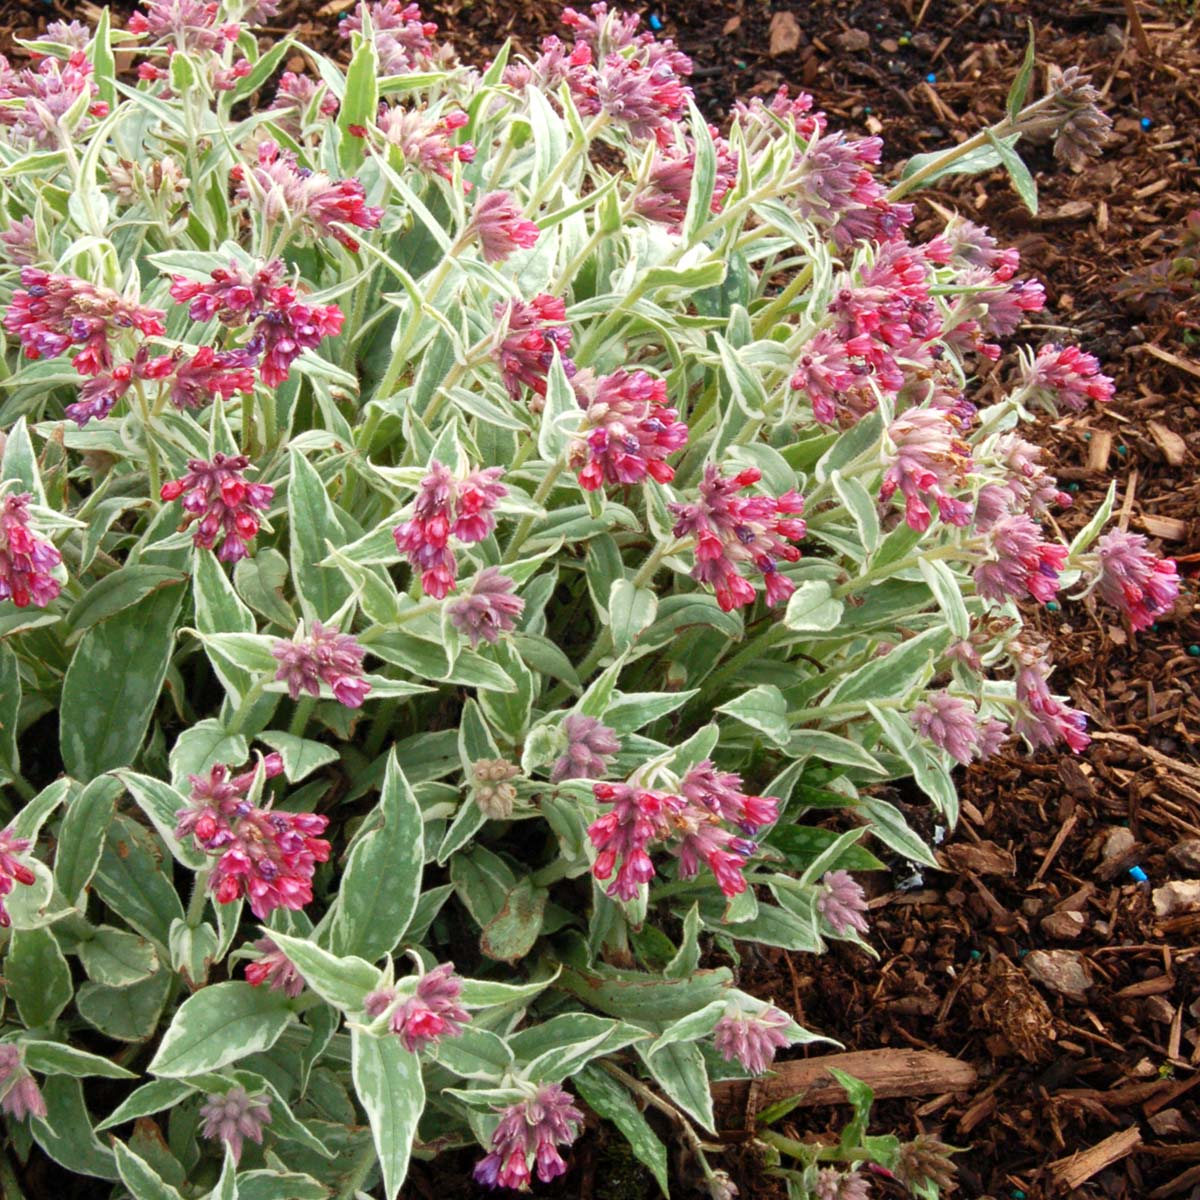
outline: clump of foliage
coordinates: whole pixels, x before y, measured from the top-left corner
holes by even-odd
[[[1051,665],[1022,613],[1068,589],[1094,590],[1141,628],[1172,603],[1178,578],[1137,536],[1103,531],[1110,501],[1068,546],[1049,515],[1068,501],[1019,427],[1036,405],[1082,407],[1112,397],[1096,360],[1074,346],[1022,350],[1005,398],[977,413],[971,380],[1044,295],[983,229],[957,217],[932,241],[913,241],[910,193],[947,173],[1005,165],[1028,202],[1036,198],[1012,145],[1033,132],[1076,165],[1105,132],[1086,79],[1067,71],[1029,105],[1030,59],[1002,124],[883,183],[880,141],[834,131],[805,95],[739,105],[722,134],[691,103],[688,58],[620,12],[563,13],[568,32],[529,62],[503,53],[481,73],[460,64],[413,4],[365,3],[344,20],[349,69],[284,39],[262,51],[249,26],[272,15],[272,1],[154,0],[122,30],[54,23],[25,70],[0,69],[4,360],[0,510],[0,892],[6,941],[0,1099],[17,1159],[33,1149],[136,1198],[397,1195],[412,1156],[476,1144],[480,1183],[518,1189],[561,1174],[587,1121],[610,1120],[666,1190],[665,1127],[676,1131],[713,1196],[731,1187],[705,1160],[712,1080],[766,1072],[780,1049],[815,1039],[786,1013],[738,989],[735,968],[747,944],[818,954],[835,938],[865,945],[866,901],[852,871],[879,867],[863,835],[918,863],[932,854],[876,784],[910,777],[947,824],[956,819],[952,766],[988,756],[1010,737],[1083,749],[1085,719],[1050,691]],[[947,1170],[942,1149],[867,1136],[859,1118],[841,1148],[792,1172],[797,1195],[862,1196],[867,1162],[931,1196]],[[315,72],[278,74],[299,49]]]

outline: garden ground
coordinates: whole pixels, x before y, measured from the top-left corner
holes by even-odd
[[[931,1133],[970,1151],[958,1156],[960,1195],[1021,1200],[1070,1195],[1140,1200],[1200,1194],[1200,982],[1200,914],[1158,888],[1200,876],[1199,621],[1191,582],[1176,612],[1139,636],[1081,605],[1067,614],[1051,604],[1036,618],[1059,663],[1056,686],[1093,717],[1094,744],[1080,759],[1012,752],[963,775],[964,820],[940,852],[945,870],[920,875],[902,861],[871,879],[874,959],[842,947],[820,960],[777,952],[741,962],[742,984],[851,1050],[884,1050],[871,1067],[888,1098],[876,1107],[876,1128]],[[1115,474],[1120,524],[1157,539],[1190,581],[1199,567],[1200,265],[1172,280],[1163,266],[1185,235],[1185,217],[1200,206],[1200,25],[1183,5],[1141,6],[1141,29],[1130,29],[1124,4],[943,2],[702,0],[690,5],[637,6],[696,59],[695,88],[705,114],[720,124],[732,98],[768,94],[783,82],[811,92],[836,126],[884,135],[892,163],[998,119],[1033,20],[1040,63],[1081,64],[1105,94],[1115,134],[1102,159],[1079,176],[1058,170],[1044,150],[1028,157],[1042,193],[1039,215],[1029,216],[999,173],[922,193],[917,232],[930,233],[951,209],[991,227],[1047,285],[1045,324],[1026,327],[1031,340],[1062,336],[1097,354],[1118,383],[1118,398],[1108,409],[1043,423],[1036,433],[1083,512],[1094,510]],[[466,57],[484,60],[510,35],[527,50],[557,25],[557,7],[540,0],[449,0],[424,6]],[[560,1188],[537,1188],[537,1194],[618,1200],[654,1195],[653,1183],[602,1138],[590,1138]],[[745,1198],[783,1196],[743,1148],[765,1092],[742,1088],[726,1097],[722,1128],[728,1165]],[[285,0],[274,30],[334,52],[336,20],[353,0]],[[0,41],[34,34],[47,19],[90,15],[90,5],[0,1]],[[406,1196],[469,1195],[473,1187],[441,1161],[416,1166]],[[802,1139],[837,1127],[846,1109],[803,1107],[777,1123],[780,1131]],[[923,803],[905,811],[929,829]],[[881,1179],[878,1195],[902,1194]],[[1191,253],[1200,258],[1200,217]]]

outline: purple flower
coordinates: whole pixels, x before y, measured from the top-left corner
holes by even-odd
[[[218,452],[211,462],[195,459],[189,460],[187,474],[180,479],[163,483],[160,495],[163,502],[170,502],[183,495],[184,529],[194,521],[198,522],[193,538],[195,545],[207,549],[216,549],[219,537],[218,559],[225,562],[235,562],[247,556],[249,543],[257,534],[261,523],[256,511],[266,511],[274,494],[273,486],[246,482],[243,473],[250,461],[246,455],[227,456]]]
[[[695,565],[691,575],[698,581],[712,586],[723,612],[754,603],[755,587],[741,574],[741,568],[750,567],[764,576],[767,604],[776,605],[789,597],[796,589],[791,580],[779,572],[779,562],[797,562],[802,553],[791,543],[805,537],[806,525],[800,517],[804,510],[804,498],[792,490],[776,498],[768,495],[739,496],[735,493],[760,481],[762,473],[756,468],[749,468],[730,478],[723,476],[715,465],[707,463],[697,503],[668,505],[676,521],[673,531],[676,537],[694,536],[697,540]]]
[[[652,138],[662,147],[669,145],[674,128],[687,112],[687,99],[692,93],[677,73],[674,65],[664,58],[652,63],[644,56],[625,57],[619,54],[609,54],[598,68],[586,95],[575,95],[581,111],[590,114],[604,112],[613,120],[625,126],[632,139],[642,141]]]
[[[1013,731],[1024,738],[1032,748],[1048,748],[1063,740],[1074,753],[1080,753],[1091,743],[1086,728],[1087,721],[1084,713],[1069,708],[1051,694],[1047,681],[1053,668],[1042,651],[1017,644],[1009,646],[1017,660],[1016,693],[1018,715],[1013,724]]]
[[[457,562],[449,544],[451,536],[466,544],[481,542],[495,527],[494,509],[508,491],[498,480],[504,470],[499,467],[474,470],[463,479],[457,479],[445,465],[435,460],[421,483],[410,520],[396,527],[393,532],[397,549],[406,556],[414,571],[420,571],[424,593],[438,599],[444,598],[455,586]]]
[[[205,777],[190,775],[191,791],[188,806],[176,812],[175,837],[181,841],[190,835],[204,851],[218,856],[213,866],[209,885],[218,903],[230,903],[245,895],[255,916],[262,920],[278,907],[297,911],[312,901],[312,879],[317,863],[328,860],[331,845],[316,835],[323,833],[329,820],[321,815],[254,807],[247,798],[256,773],[252,770],[231,778],[227,766],[217,763]],[[282,772],[282,758],[275,753],[263,760],[268,779]]]
[[[536,296],[528,303],[518,300],[496,303],[494,313],[503,335],[490,353],[500,368],[507,391],[514,402],[520,400],[524,388],[528,387],[541,397],[546,395],[546,380],[556,348],[569,378],[576,369],[567,357],[573,336],[566,322],[565,304],[561,299],[543,293]]]
[[[17,138],[41,148],[54,149],[60,146],[64,137],[79,138],[90,132],[90,122],[84,117],[76,118],[73,126],[66,125],[66,118],[83,96],[94,100],[87,108],[86,117],[102,118],[110,112],[108,103],[97,99],[99,88],[93,78],[93,67],[82,50],[75,50],[65,61],[56,57],[45,57],[35,65],[15,73],[9,70],[7,62],[0,55],[0,99],[23,102],[0,107],[0,125],[10,127]]]
[[[193,356],[177,359],[168,395],[171,402],[179,410],[200,408],[209,403],[217,396],[228,399],[238,392],[251,393],[255,385],[253,368],[258,358],[254,353],[245,349],[215,351],[209,346],[201,346]]]
[[[397,1035],[410,1053],[419,1053],[428,1046],[437,1044],[442,1037],[460,1037],[464,1025],[469,1022],[469,1015],[459,1002],[462,991],[462,979],[454,974],[453,963],[444,963],[423,975],[417,982],[415,992],[396,1005],[397,991],[393,988],[385,988],[369,994],[364,1001],[364,1011],[373,1019],[392,1009],[389,1024],[390,1031]]]
[[[68,21],[57,20],[48,23],[45,30],[44,39],[81,52],[86,49],[92,37],[92,31],[85,23],[75,20]]]
[[[789,1017],[774,1006],[769,1006],[759,1013],[750,1013],[735,1008],[719,1020],[714,1030],[714,1046],[727,1062],[738,1061],[743,1068],[752,1075],[761,1075],[771,1067],[777,1050],[790,1044],[791,1039],[786,1032],[791,1023]]]
[[[526,1190],[531,1179],[531,1156],[536,1166],[538,1178],[543,1182],[549,1182],[567,1170],[558,1148],[572,1144],[577,1137],[584,1118],[582,1112],[574,1106],[571,1096],[558,1083],[540,1086],[533,1097],[500,1110],[500,1120],[492,1136],[492,1151],[474,1167],[475,1181],[486,1186]]]
[[[778,819],[778,800],[773,797],[752,796],[742,792],[742,779],[738,774],[718,771],[711,760],[705,760],[688,769],[680,783],[681,794],[692,804],[711,813],[720,820],[735,825],[744,833],[752,835]]]
[[[372,3],[361,2],[338,26],[339,37],[350,38],[353,33],[362,31],[364,13],[368,15],[374,34],[381,75],[408,74],[417,70],[433,69],[440,64],[438,49],[431,40],[439,30],[436,23],[423,20],[420,6],[416,3],[405,3],[401,0],[380,0]]]
[[[1056,596],[1059,586],[1059,574],[1064,568],[1068,552],[1067,547],[1043,541],[1041,528],[1027,515],[1003,517],[987,530],[989,559],[979,564],[974,573],[976,589],[982,597],[998,602],[1029,596],[1041,603],[1046,603]]]
[[[250,1096],[239,1084],[223,1094],[210,1094],[199,1111],[203,1121],[201,1134],[208,1139],[221,1140],[228,1146],[235,1162],[239,1162],[243,1146],[243,1139],[248,1138],[257,1144],[262,1144],[264,1127],[271,1123],[270,1102],[265,1092]]]
[[[863,889],[849,873],[843,870],[836,870],[825,873],[821,882],[821,890],[816,903],[817,910],[836,935],[844,936],[854,931],[865,935],[869,930],[867,901]]]
[[[364,650],[353,635],[345,634],[314,620],[311,631],[306,636],[301,625],[292,640],[276,640],[271,653],[280,663],[275,679],[287,683],[289,694],[295,702],[303,691],[315,698],[320,696],[321,682],[329,686],[338,702],[349,708],[359,708],[370,691],[370,684],[364,680],[362,663]]]
[[[974,526],[977,531],[986,532],[1005,516],[1023,514],[1036,518],[1047,512],[1053,504],[1068,508],[1072,501],[1070,495],[1059,490],[1056,482],[1040,463],[1042,449],[1015,434],[1006,434],[997,439],[993,452],[997,465],[1002,473],[1002,481],[987,483],[980,491],[976,501]]]
[[[803,348],[790,383],[792,389],[804,392],[812,407],[814,419],[823,424],[835,424],[844,408],[852,412],[873,408],[876,402],[866,381],[873,371],[866,357],[872,350],[871,339],[865,335],[858,335],[845,340],[832,330],[821,330]]]
[[[277,114],[274,118],[274,123],[297,140],[302,136],[301,120],[320,95],[317,111],[321,117],[332,117],[338,112],[339,102],[323,83],[317,81],[308,76],[286,71],[280,76],[274,97],[267,109]]]
[[[1033,363],[1025,369],[1022,381],[1034,398],[1041,401],[1054,412],[1060,404],[1076,412],[1085,410],[1089,401],[1100,403],[1111,401],[1115,393],[1114,381],[1102,373],[1097,358],[1075,346],[1064,347],[1051,343],[1040,349]]]
[[[244,973],[247,981],[254,987],[265,985],[272,991],[283,991],[288,998],[295,998],[304,991],[305,982],[296,967],[278,947],[270,937],[263,937],[253,943],[254,948],[260,952],[260,957],[246,965]]]
[[[16,1120],[22,1120],[31,1115],[44,1120],[47,1115],[47,1109],[38,1085],[24,1064],[24,1051],[17,1042],[0,1043],[0,1110]]]
[[[219,25],[219,9],[204,0],[146,0],[143,12],[136,12],[128,19],[127,30],[138,35],[146,35],[153,41],[168,41],[174,49],[181,49],[191,52],[222,52],[227,42],[236,41],[239,31],[237,24]]]
[[[895,449],[895,458],[885,474],[879,499],[886,503],[898,489],[905,498],[906,524],[920,533],[929,528],[931,513],[927,501],[934,501],[943,520],[949,524],[962,527],[970,523],[971,505],[955,498],[949,489],[963,487],[972,468],[971,449],[960,437],[960,423],[951,412],[935,407],[909,409],[888,426],[888,437]]]
[[[0,234],[0,246],[4,247],[0,252],[12,263],[19,266],[29,266],[36,262],[39,256],[35,223],[32,217],[27,216],[12,221],[8,228]]]
[[[286,268],[282,260],[276,259],[260,266],[252,273],[236,261],[231,261],[229,269],[219,268],[213,270],[208,281],[201,283],[180,275],[173,275],[169,291],[175,301],[189,304],[189,315],[193,321],[204,322],[216,318],[228,326],[245,326],[263,314],[273,303],[273,294],[282,284]]]
[[[572,712],[563,721],[563,730],[567,738],[567,750],[554,762],[549,781],[556,783],[571,779],[601,779],[607,770],[608,759],[620,751],[620,743],[613,730],[604,725],[596,718]]]
[[[967,701],[946,691],[937,691],[930,694],[915,706],[911,714],[912,723],[919,733],[950,754],[955,760],[964,765],[969,764],[979,751],[980,735],[974,707]]]
[[[474,649],[482,640],[492,644],[496,643],[501,633],[512,631],[524,608],[524,599],[512,594],[515,587],[514,581],[495,567],[487,567],[476,575],[468,592],[448,606],[449,617],[454,627],[467,637]]]
[[[59,595],[62,586],[52,574],[62,561],[60,553],[50,542],[39,537],[30,527],[28,508],[33,496],[29,493],[11,493],[0,497],[0,601],[10,600],[20,609],[31,604],[43,609]]]
[[[174,370],[176,361],[175,355],[150,356],[147,348],[144,344],[137,351],[133,361],[120,364],[84,380],[80,387],[80,399],[66,407],[65,414],[82,428],[92,419],[102,419],[108,415],[116,404],[128,391],[134,380],[156,380],[164,378]]]
[[[573,447],[571,465],[576,468],[580,486],[590,491],[607,484],[628,486],[643,483],[648,476],[663,484],[674,479],[674,469],[664,460],[687,444],[688,427],[678,420],[678,411],[668,405],[667,383],[640,370],[629,372],[622,369],[597,379],[589,372],[580,372],[575,381],[577,397],[586,414],[581,431],[585,440]]]
[[[528,249],[535,245],[540,234],[539,226],[524,218],[511,193],[503,190],[486,194],[477,200],[465,236],[478,238],[483,261],[492,264],[505,262],[517,249]]]
[[[1151,551],[1144,536],[1116,529],[1102,536],[1097,542],[1095,558],[1096,570],[1094,585],[1104,600],[1126,614],[1133,629],[1137,631],[1147,628],[1161,615],[1171,610],[1179,596],[1180,582],[1174,560],[1160,558]]]

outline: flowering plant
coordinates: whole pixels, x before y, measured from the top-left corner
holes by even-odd
[[[1050,690],[1051,665],[1021,613],[1071,588],[1118,607],[1138,629],[1173,603],[1178,577],[1134,534],[1103,531],[1113,500],[1067,545],[1051,514],[1068,500],[1019,428],[1036,406],[1081,408],[1113,395],[1094,357],[1056,344],[1020,353],[1004,397],[977,413],[972,380],[1044,295],[984,230],[959,217],[928,242],[913,238],[910,193],[946,173],[1004,164],[1030,203],[1032,183],[1012,148],[1021,135],[1045,137],[1075,166],[1105,132],[1086,79],[1067,71],[1027,105],[1031,61],[1002,124],[883,183],[880,141],[833,131],[805,95],[739,104],[725,133],[709,127],[690,101],[687,57],[605,5],[563,15],[568,34],[528,61],[503,52],[481,73],[461,64],[414,5],[363,3],[344,22],[348,69],[285,38],[263,52],[250,29],[274,4],[153,0],[121,30],[54,23],[25,71],[1,67],[5,359],[0,537],[0,881],[7,999],[0,1098],[18,1155],[36,1145],[71,1171],[121,1183],[134,1197],[397,1194],[412,1157],[475,1143],[482,1184],[517,1189],[561,1175],[586,1121],[610,1119],[666,1190],[667,1153],[644,1107],[672,1114],[715,1196],[729,1184],[705,1162],[700,1132],[714,1128],[710,1081],[768,1070],[778,1051],[816,1036],[736,986],[740,945],[820,953],[833,938],[865,945],[866,899],[852,872],[881,866],[862,841],[922,863],[933,855],[877,784],[909,777],[949,825],[958,815],[952,765],[986,757],[1008,739],[1084,749],[1085,719]],[[878,1142],[878,1169],[896,1168],[900,1147]],[[137,79],[117,75],[114,49],[133,54]],[[313,74],[278,73],[300,51]]]

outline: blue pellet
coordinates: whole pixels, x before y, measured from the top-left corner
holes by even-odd
[[[649,16],[648,21],[650,28],[655,32],[660,31],[663,27],[663,23],[660,17],[656,14],[653,13]]]
[[[936,76],[934,73],[930,73],[925,76],[925,81],[930,84],[934,84],[936,81]]]
[[[1148,877],[1145,871],[1140,866],[1134,866],[1129,868],[1129,874],[1136,882],[1140,883],[1147,882]]]
[[[1147,117],[1142,117],[1140,123],[1142,130],[1149,130],[1152,124],[1151,119]]]

